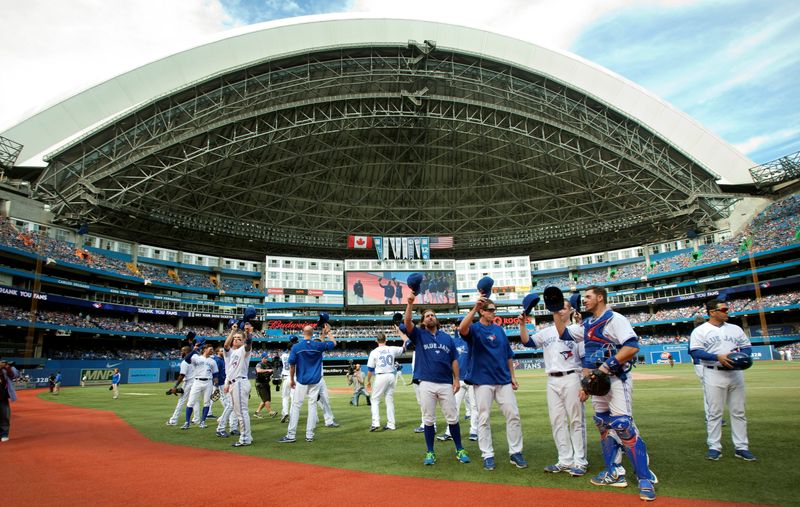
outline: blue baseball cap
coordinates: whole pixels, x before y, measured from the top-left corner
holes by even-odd
[[[539,303],[540,299],[539,295],[536,293],[530,293],[523,298],[522,304],[523,308],[523,312],[525,315],[529,315],[535,306]]]
[[[423,274],[415,272],[409,275],[406,282],[407,285],[414,295],[416,295],[419,293],[421,284],[423,279]]]
[[[543,293],[544,303],[547,310],[554,313],[564,309],[564,298],[562,290],[555,286],[548,286]]]
[[[255,307],[249,306],[245,308],[244,312],[243,319],[245,322],[249,322],[251,320],[255,319],[256,315],[257,315]]]
[[[317,327],[321,327],[328,323],[330,318],[329,314],[326,312],[320,312],[319,314],[319,318],[317,323]]]
[[[570,297],[569,301],[572,308],[574,308],[576,312],[580,312],[581,310],[581,297],[579,293],[573,293]]]
[[[479,280],[477,284],[477,288],[480,293],[485,297],[491,296],[492,288],[494,284],[494,280],[489,276],[485,276]]]

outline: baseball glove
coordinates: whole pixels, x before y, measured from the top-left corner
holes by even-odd
[[[173,387],[173,388],[168,389],[165,394],[168,396],[170,395],[174,395],[179,396],[184,394],[184,390],[181,386],[181,388],[177,388]]]
[[[221,393],[219,387],[216,387],[210,397],[211,400],[213,401],[217,401],[220,399]]]
[[[108,390],[110,391],[113,390],[113,386],[109,386]]]
[[[585,377],[581,381],[582,388],[588,395],[599,396],[605,396],[610,390],[610,379],[609,375],[598,369],[594,369]]]

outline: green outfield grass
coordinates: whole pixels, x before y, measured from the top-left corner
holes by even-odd
[[[254,446],[237,449],[229,447],[233,440],[216,438],[213,428],[184,431],[165,425],[177,398],[164,396],[167,384],[121,385],[121,399],[114,401],[106,387],[67,388],[56,398],[45,392],[40,397],[72,405],[113,411],[150,439],[169,443],[372,472],[456,480],[588,490],[597,488],[589,484],[589,476],[603,468],[596,430],[591,421],[591,407],[587,404],[590,474],[583,478],[543,473],[542,467],[555,461],[557,456],[551,435],[544,392],[545,378],[542,372],[520,372],[518,397],[524,434],[524,453],[531,466],[523,471],[508,463],[504,424],[496,408],[491,419],[498,467],[493,473],[482,469],[477,442],[467,441],[468,425],[462,421],[464,443],[474,462],[465,466],[455,461],[452,442],[436,442],[438,463],[431,468],[421,465],[425,449],[424,436],[411,431],[419,425],[420,414],[411,386],[399,386],[395,395],[398,431],[369,433],[370,411],[368,406],[350,407],[348,394],[332,394],[332,406],[340,428],[317,427],[315,443],[304,442],[305,408],[302,412],[296,444],[280,444],[276,441],[285,434],[286,426],[276,418],[252,419]],[[718,463],[705,460],[705,433],[701,389],[690,365],[653,365],[636,367],[635,373],[669,376],[663,379],[635,381],[634,416],[648,446],[653,470],[659,475],[658,495],[799,506],[798,457],[800,450],[800,364],[761,362],[745,373],[747,386],[747,411],[750,448],[760,460],[750,463],[734,458],[729,427],[723,430],[723,457]],[[346,388],[344,377],[326,377],[329,388]],[[626,490],[614,490],[636,495],[635,480]],[[251,413],[255,409],[257,396],[254,389],[250,402]],[[274,406],[280,408],[279,394],[273,391]],[[444,420],[439,415],[439,431],[444,430]],[[221,405],[215,404],[215,414],[221,413]],[[624,465],[632,472],[626,458]]]

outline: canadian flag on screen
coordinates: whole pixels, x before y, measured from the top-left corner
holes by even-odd
[[[348,249],[371,249],[373,246],[373,240],[371,236],[357,236],[350,235],[348,238]]]

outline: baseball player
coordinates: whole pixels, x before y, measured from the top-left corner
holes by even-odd
[[[464,379],[468,377],[468,363],[469,347],[466,341],[462,339],[456,328],[453,337],[458,354],[459,376],[460,390],[455,396],[456,402],[456,408],[460,416],[460,408],[463,402],[465,406],[465,420],[470,420],[469,440],[473,441],[478,441],[477,428],[477,417],[472,417],[474,401],[474,393],[473,386],[466,383]],[[441,441],[446,441],[451,439],[450,431],[448,426],[443,434],[436,438]],[[477,415],[477,408],[473,411]]]
[[[395,364],[396,372],[396,382],[401,382],[403,386],[407,385],[403,376],[403,369],[402,364],[398,362],[398,363]]]
[[[291,336],[287,349],[279,356],[283,367],[281,374],[281,387],[282,413],[281,422],[284,423],[289,420],[290,408],[294,392],[294,388],[291,386],[290,375],[291,366],[288,361],[292,347],[298,342],[298,336]]]
[[[206,421],[209,408],[211,395],[217,382],[215,375],[219,372],[216,361],[212,358],[213,348],[212,344],[206,344],[202,341],[198,341],[192,350],[184,359],[184,361],[193,365],[195,369],[195,377],[187,403],[185,418],[185,422],[181,429],[188,430],[195,405],[198,405],[202,397],[202,416],[199,424],[199,428],[207,428]]]
[[[423,465],[433,465],[437,459],[434,452],[435,432],[435,410],[438,402],[450,428],[456,451],[456,458],[462,463],[469,463],[470,459],[462,445],[458,415],[455,402],[455,395],[460,389],[458,364],[455,345],[451,336],[441,330],[435,312],[431,309],[423,309],[421,327],[415,327],[412,318],[412,308],[416,297],[413,293],[408,297],[404,317],[404,324],[408,334],[401,334],[402,338],[414,344],[416,358],[412,381],[419,386],[419,398],[423,413],[424,431],[427,449]]]
[[[237,324],[232,325],[224,345],[224,353],[226,361],[226,377],[224,392],[230,393],[234,412],[239,424],[239,439],[231,445],[235,447],[248,446],[253,443],[248,406],[251,385],[248,379],[247,374],[249,367],[250,352],[252,348],[252,326],[249,322],[244,324],[244,332],[240,331]]]
[[[700,360],[704,368],[703,381],[708,409],[707,417],[708,449],[706,459],[717,460],[722,456],[721,434],[723,412],[727,403],[731,419],[730,423],[733,442],[735,449],[735,457],[748,461],[756,461],[756,457],[749,451],[745,410],[745,390],[743,372],[739,370],[731,370],[732,363],[728,357],[730,353],[738,351],[751,354],[751,343],[739,326],[727,322],[729,318],[727,303],[715,298],[705,305],[710,320],[693,330],[690,339],[690,353],[693,358]]]
[[[119,399],[119,384],[121,379],[121,375],[118,368],[113,369],[112,382],[112,399]]]
[[[322,375],[322,352],[335,348],[336,342],[331,333],[329,324],[325,323],[321,335],[323,342],[312,342],[313,328],[309,324],[303,328],[303,340],[292,347],[289,357],[290,371],[289,380],[295,391],[292,401],[288,430],[286,435],[279,440],[280,443],[292,443],[296,441],[296,430],[298,425],[301,407],[307,395],[309,399],[306,432],[306,442],[312,442],[317,421],[317,403]]]
[[[53,394],[57,395],[58,394],[60,393],[60,389],[62,382],[62,376],[61,371],[57,372],[54,381],[54,387]]]
[[[518,388],[513,365],[513,352],[503,328],[493,322],[497,307],[492,300],[482,296],[462,320],[458,328],[459,333],[469,346],[467,383],[473,384],[477,408],[478,430],[478,441],[484,464],[485,470],[495,470],[495,464],[491,430],[489,421],[492,402],[496,401],[505,418],[510,462],[518,468],[525,468],[529,465],[522,454],[523,440],[519,411],[514,393]],[[480,315],[479,322],[472,324],[475,313]]]
[[[318,406],[322,409],[325,426],[335,428],[340,426],[335,420],[330,401],[330,398],[326,382],[324,376],[324,371],[319,381],[319,393],[317,402]]]
[[[187,401],[190,393],[194,377],[194,367],[189,363],[183,360],[191,351],[191,347],[184,345],[181,349],[181,358],[178,377],[172,389],[171,390],[173,394],[177,392],[178,387],[184,382],[183,392],[178,399],[176,406],[172,415],[166,423],[167,426],[176,426],[179,416]]]
[[[591,479],[590,483],[599,486],[627,487],[627,482],[624,477],[618,475],[614,461],[617,454],[616,442],[608,433],[614,431],[619,437],[638,478],[640,499],[650,502],[656,498],[654,485],[657,481],[649,468],[649,459],[644,441],[640,435],[633,419],[631,402],[632,382],[628,375],[629,365],[639,351],[638,338],[626,317],[607,307],[607,292],[603,287],[589,286],[583,295],[583,307],[592,315],[583,322],[583,326],[573,325],[567,327],[562,320],[555,319],[557,334],[561,337],[571,336],[576,342],[583,341],[585,350],[582,373],[586,377],[600,362],[599,369],[610,376],[611,388],[607,395],[591,397],[595,414],[593,419],[600,433],[601,447],[606,469]],[[589,396],[581,389],[580,398],[584,402]],[[564,335],[566,329],[570,335]]]
[[[386,403],[387,424],[382,429],[395,431],[396,427],[393,395],[397,379],[396,374],[395,361],[396,357],[404,352],[402,347],[386,346],[386,335],[380,331],[377,335],[377,348],[370,352],[367,365],[368,371],[366,383],[367,389],[371,391],[371,403],[372,421],[370,431],[374,432],[381,428],[380,419],[380,407],[381,399],[385,397]],[[375,379],[373,388],[373,378]]]
[[[574,476],[584,476],[588,465],[586,454],[586,432],[584,406],[579,397],[581,389],[581,361],[583,342],[577,343],[573,340],[561,340],[555,325],[546,327],[529,338],[527,327],[527,315],[520,314],[520,340],[526,347],[542,349],[547,376],[547,389],[546,394],[553,438],[558,452],[558,462],[543,469],[547,472],[556,473],[565,471]],[[553,318],[562,321],[562,326],[566,328],[573,310],[569,302],[565,300],[564,309],[553,314]]]
[[[223,407],[223,412],[217,419],[216,436],[223,438],[227,438],[235,431],[238,435],[238,420],[234,413],[230,393],[224,392],[224,387],[220,392],[220,401]],[[224,386],[227,375],[225,356],[223,345],[216,348],[216,353],[213,357],[217,365],[218,370],[217,377],[217,386]],[[232,431],[230,435],[226,430],[228,425]]]

